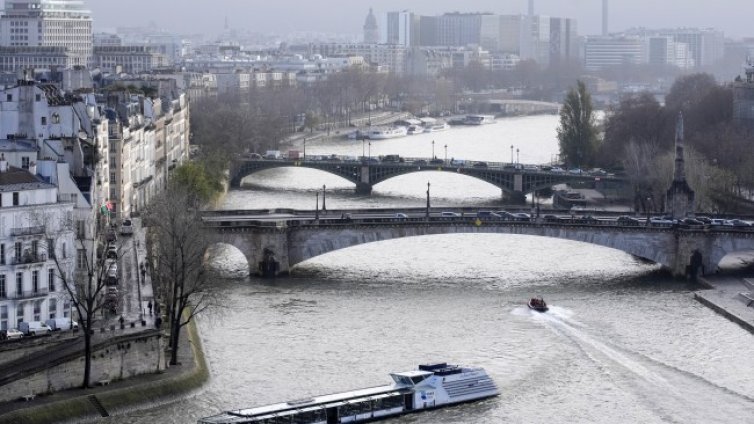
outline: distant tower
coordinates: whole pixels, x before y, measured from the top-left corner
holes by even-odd
[[[528,16],[534,16],[534,0],[529,0],[528,5]]]
[[[608,0],[603,0],[602,3],[602,34],[603,36],[607,36],[609,32],[608,29]]]
[[[370,8],[363,27],[364,35],[364,44],[378,44],[380,36],[378,24],[373,12],[372,8]]]
[[[682,219],[694,214],[695,206],[695,194],[686,181],[685,170],[684,148],[683,144],[684,138],[684,128],[682,111],[678,114],[675,138],[675,165],[673,182],[667,192],[666,201],[666,210],[671,214],[674,219]]]

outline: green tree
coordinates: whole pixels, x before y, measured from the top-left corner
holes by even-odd
[[[175,169],[172,175],[171,183],[173,187],[180,187],[185,189],[187,193],[203,204],[210,202],[216,198],[223,190],[223,179],[225,177],[218,173],[209,172],[206,164],[202,162],[188,162]]]
[[[557,131],[559,143],[561,158],[568,166],[586,167],[592,164],[597,150],[597,130],[594,120],[593,107],[591,97],[582,81],[578,81],[577,86],[568,92],[560,112],[560,125]]]

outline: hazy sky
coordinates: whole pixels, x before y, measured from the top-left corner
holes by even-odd
[[[526,12],[528,0],[307,0],[86,0],[94,14],[95,30],[112,29],[118,26],[130,26],[145,25],[152,21],[162,28],[181,33],[201,32],[216,33],[221,30],[226,15],[232,28],[247,28],[260,32],[287,33],[301,31],[331,32],[360,34],[369,7],[373,7],[380,23],[385,12],[406,9],[422,14],[433,15],[451,11],[472,12],[482,11],[505,14]],[[724,30],[727,36],[737,38],[754,35],[754,0],[611,0],[609,10],[610,31],[616,31],[635,26],[653,28],[686,26],[691,27],[713,27]],[[535,14],[577,18],[581,35],[598,34],[601,29],[601,0],[535,0]]]

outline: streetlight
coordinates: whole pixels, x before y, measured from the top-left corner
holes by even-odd
[[[305,161],[306,159],[306,137],[304,137],[303,142],[303,159],[301,160]]]
[[[514,158],[513,154],[514,150],[514,146],[512,144],[511,146],[511,163],[514,163]]]
[[[431,159],[434,159],[435,157],[435,153],[434,148],[435,142],[433,139],[431,143],[432,145],[432,154]]]
[[[370,162],[371,160],[371,142],[372,141],[368,142],[368,156]]]
[[[326,213],[326,202],[325,204],[326,198],[326,185],[323,184],[322,193],[323,194],[322,209],[323,213]]]
[[[315,213],[315,220],[319,220],[319,191],[317,191],[316,194]]]
[[[366,138],[362,138],[362,161],[365,156],[365,144]]]
[[[427,193],[426,191],[427,196],[426,211],[426,218],[429,219],[430,207],[430,183],[428,180],[427,187]]]
[[[519,150],[520,149],[516,148],[516,162],[517,164],[520,163],[519,158]]]
[[[447,165],[447,146],[448,148],[447,144],[444,145],[445,153],[445,159],[444,161]]]

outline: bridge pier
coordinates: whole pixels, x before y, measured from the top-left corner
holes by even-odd
[[[512,192],[510,191],[502,190],[502,197],[501,195],[502,200],[505,204],[522,205],[526,205],[526,196],[523,192],[517,191]]]
[[[368,195],[371,194],[373,188],[371,184],[363,182],[358,182],[356,185],[356,194]]]

